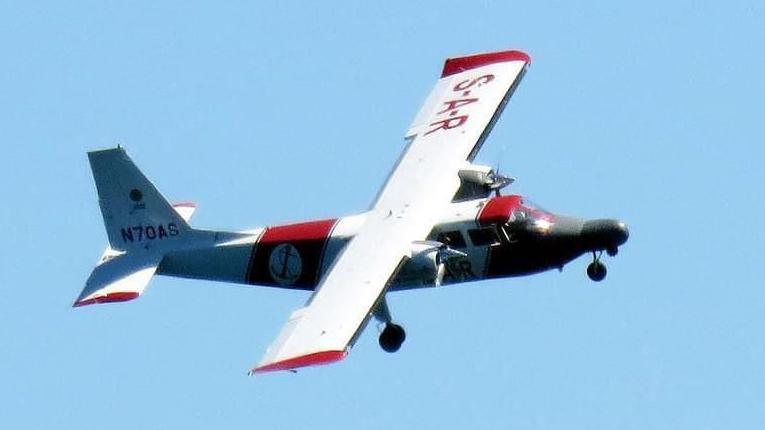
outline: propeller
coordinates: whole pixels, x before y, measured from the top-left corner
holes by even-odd
[[[498,163],[498,166],[488,174],[490,182],[488,186],[491,191],[492,189],[495,193],[495,197],[500,197],[501,193],[500,190],[505,187],[511,184],[515,181],[515,178],[511,177],[504,176],[498,172],[500,172]]]
[[[446,263],[451,259],[467,257],[467,254],[453,249],[446,244],[436,241],[417,241],[416,243],[424,245],[429,245],[429,247],[420,252],[427,254],[428,253],[435,252],[434,260],[435,268],[435,274],[434,285],[437,287],[441,286],[446,270]]]
[[[494,191],[496,197],[501,197],[501,189],[511,184],[516,180],[512,177],[506,177],[501,174],[501,166],[503,161],[504,161],[507,148],[507,145],[503,145],[500,149],[500,153],[497,159],[495,170],[494,168],[490,174],[490,176],[492,183],[489,188]]]

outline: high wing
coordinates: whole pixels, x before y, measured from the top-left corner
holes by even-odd
[[[472,161],[498,118],[530,62],[529,55],[518,51],[504,51],[450,59],[446,61],[441,77],[416,116],[406,135],[409,144],[378,196],[363,226],[323,277],[316,291],[305,306],[295,311],[253,372],[257,373],[330,363],[344,358],[400,267],[411,257],[411,242],[425,239],[460,186],[458,172]]]

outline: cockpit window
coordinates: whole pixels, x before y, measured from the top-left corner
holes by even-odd
[[[485,228],[474,229],[468,230],[468,234],[473,245],[476,246],[486,246],[498,244],[500,243],[500,239],[497,230],[493,227],[483,227]]]
[[[460,231],[449,231],[445,232],[442,232],[437,235],[437,241],[447,245],[453,248],[465,248],[467,245],[463,236]]]
[[[536,222],[538,221],[553,222],[555,217],[548,211],[524,198],[523,202],[513,213],[510,219],[510,222]]]
[[[519,207],[513,212],[509,220],[509,223],[518,222],[523,222],[529,219],[530,219],[530,215],[526,209],[522,207]]]
[[[554,215],[536,206],[531,205],[524,201],[524,203],[517,207],[514,211],[508,222],[502,229],[512,241],[530,232],[533,232],[545,234],[549,232],[555,221]]]

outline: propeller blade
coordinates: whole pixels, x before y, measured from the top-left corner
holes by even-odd
[[[446,271],[445,264],[442,263],[437,266],[436,276],[434,280],[434,285],[439,288],[442,284],[443,279]]]

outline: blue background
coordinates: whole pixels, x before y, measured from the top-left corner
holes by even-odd
[[[274,5],[245,2],[81,2],[0,2],[0,158],[2,247],[0,253],[0,424],[5,428],[395,428],[642,429],[646,428],[747,429],[765,428],[765,296],[762,283],[763,50],[765,10],[761,2],[591,2],[581,6],[563,2],[280,2]],[[402,149],[404,131],[438,76],[445,57],[508,48],[525,49],[534,62],[478,159],[519,178],[512,191],[528,195],[555,212],[592,217],[618,217],[629,221],[632,236],[617,258],[608,258],[609,276],[601,285],[590,282],[584,273],[588,258],[580,258],[560,272],[393,295],[389,300],[395,316],[408,330],[407,342],[397,355],[381,352],[373,325],[362,335],[348,359],[334,366],[254,378],[245,376],[306,293],[157,277],[143,298],[129,304],[70,308],[106,242],[85,151],[121,144],[170,200],[199,202],[194,226],[236,230],[288,221],[349,214],[366,209]]]

